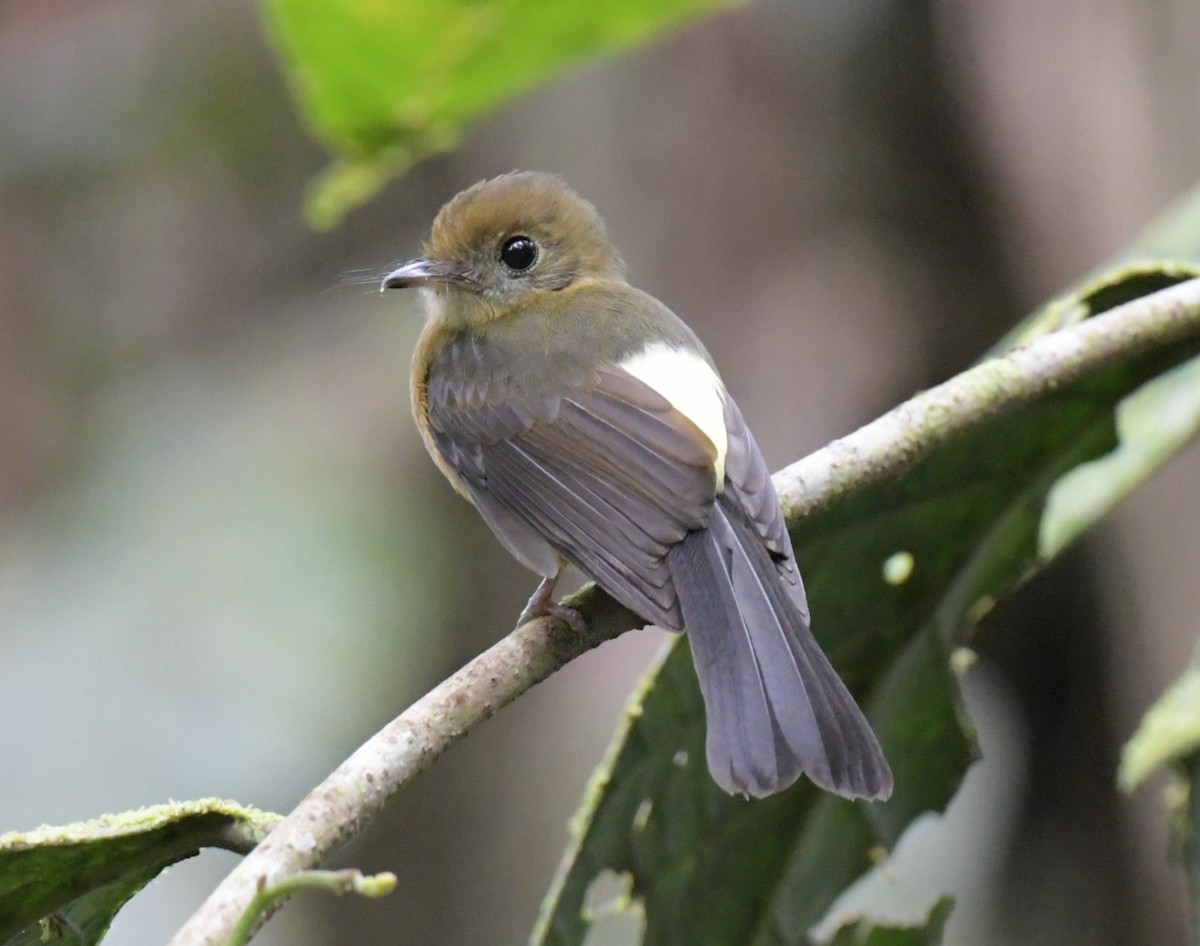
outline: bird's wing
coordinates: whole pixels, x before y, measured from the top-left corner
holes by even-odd
[[[682,620],[665,554],[690,531],[707,525],[716,493],[717,450],[711,440],[663,396],[619,366],[603,366],[564,391],[545,393],[554,386],[517,386],[513,381],[457,382],[444,375],[430,377],[427,388],[428,415],[435,444],[498,535],[512,551],[529,551],[532,537],[538,537],[628,607],[661,627],[682,629]],[[530,554],[517,555],[529,564]]]
[[[728,440],[725,468],[726,490],[735,500],[770,553],[787,590],[807,626],[810,618],[804,587],[795,560],[782,509],[765,461],[735,402],[727,396],[725,402],[725,424]]]

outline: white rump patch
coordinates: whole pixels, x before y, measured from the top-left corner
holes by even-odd
[[[695,424],[712,441],[717,453],[715,469],[718,490],[724,482],[724,467],[728,446],[728,437],[724,416],[725,387],[713,368],[698,354],[657,341],[641,352],[622,361],[620,367],[653,389],[671,403],[673,407]]]

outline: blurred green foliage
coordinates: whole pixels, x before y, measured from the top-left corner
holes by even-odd
[[[313,132],[335,155],[334,163],[311,186],[307,206],[309,221],[319,229],[334,225],[347,210],[369,198],[388,180],[424,156],[454,147],[468,122],[580,61],[645,43],[682,22],[732,3],[728,0],[606,0],[596,3],[556,0],[534,4],[511,0],[263,0],[264,20],[283,59],[300,110]]]
[[[1128,792],[1134,791],[1143,781],[1160,768],[1170,764],[1183,762],[1200,748],[1200,661],[1195,660],[1148,711],[1137,731],[1123,749],[1119,776],[1121,787]]]
[[[890,928],[875,926],[866,921],[850,923],[840,928],[828,946],[937,946],[941,944],[945,926],[954,902],[948,898],[943,898],[933,906],[925,923],[919,926],[900,928]]]

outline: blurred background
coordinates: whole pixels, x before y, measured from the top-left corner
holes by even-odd
[[[1018,317],[1116,252],[1200,174],[1200,6],[1190,0],[760,1],[700,23],[630,57],[588,65],[477,125],[459,152],[425,162],[329,234],[304,229],[301,196],[326,159],[302,129],[252,6],[232,0],[177,5],[138,0],[6,0],[0,10],[0,832],[164,801],[218,795],[285,811],[372,731],[510,627],[533,583],[438,476],[416,439],[407,404],[408,358],[420,324],[415,304],[354,280],[413,254],[438,205],[474,180],[517,167],[559,171],[600,207],[637,283],[681,313],[707,342],[774,468],[807,453],[968,364]],[[1194,446],[1133,497],[1102,530],[988,620],[968,687],[985,754],[947,818],[921,822],[886,871],[848,899],[916,919],[942,889],[958,894],[949,944],[1184,943],[1182,884],[1169,857],[1161,783],[1128,800],[1115,791],[1116,754],[1146,706],[1181,670],[1196,641],[1195,577],[1200,556],[1200,452]],[[303,898],[277,916],[257,941],[267,944],[495,944],[523,942],[567,837],[566,824],[629,691],[663,641],[644,631],[594,651],[471,735],[389,808],[338,862],[399,874],[398,891],[380,902]],[[108,941],[118,946],[162,943],[236,860],[213,851],[172,869],[121,914]]]

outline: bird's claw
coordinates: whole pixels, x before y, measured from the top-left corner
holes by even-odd
[[[586,622],[578,610],[556,603],[552,598],[558,575],[542,578],[519,617],[518,624],[522,624],[535,619],[548,616],[556,618],[562,621],[578,634],[582,642],[588,629]]]
[[[587,624],[580,611],[557,603],[549,606],[546,613],[566,623],[579,636],[581,644],[587,635]]]

